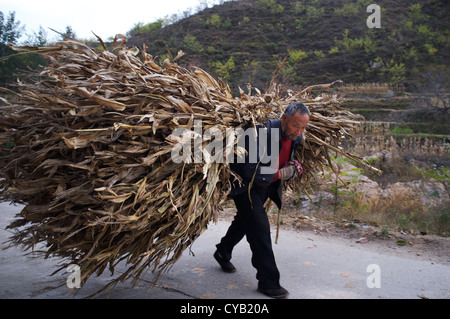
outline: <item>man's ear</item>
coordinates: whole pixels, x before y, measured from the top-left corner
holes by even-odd
[[[283,113],[281,118],[281,122],[283,126],[284,126],[287,120],[287,115]]]

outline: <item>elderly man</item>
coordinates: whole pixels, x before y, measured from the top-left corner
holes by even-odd
[[[245,235],[252,251],[251,263],[257,269],[258,291],[273,298],[284,298],[290,293],[280,285],[280,275],[277,268],[271,242],[269,221],[264,205],[269,197],[281,209],[282,188],[281,181],[289,180],[297,174],[301,174],[301,166],[294,164],[294,155],[302,140],[302,136],[309,122],[310,114],[308,108],[302,103],[296,102],[289,105],[280,119],[267,121],[264,125],[267,136],[267,140],[271,140],[273,133],[280,137],[277,142],[278,149],[273,154],[270,145],[265,149],[268,154],[261,155],[275,154],[277,159],[274,167],[272,162],[268,164],[262,163],[260,155],[255,163],[248,159],[248,154],[245,163],[239,163],[231,165],[231,169],[241,177],[243,181],[232,180],[232,190],[230,194],[234,201],[237,209],[237,213],[226,234],[216,246],[217,248],[214,256],[224,272],[236,272],[235,266],[230,262],[233,248]],[[251,143],[246,143],[247,153]],[[267,165],[275,169],[270,170]]]

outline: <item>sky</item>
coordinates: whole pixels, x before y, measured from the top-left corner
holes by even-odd
[[[95,38],[91,31],[105,40],[114,35],[120,33],[124,34],[139,22],[147,23],[154,22],[158,19],[176,13],[181,13],[189,8],[196,12],[196,8],[200,6],[201,0],[123,0],[119,1],[115,0],[74,0],[70,1],[40,0],[0,0],[0,10],[6,18],[10,12],[15,11],[15,21],[20,21],[22,26],[25,25],[25,31],[20,41],[28,34],[37,33],[41,25],[47,33],[47,39],[51,40],[60,37],[48,28],[54,29],[58,31],[65,31],[66,26],[70,26],[79,39],[90,39]],[[207,3],[217,3],[211,0]]]

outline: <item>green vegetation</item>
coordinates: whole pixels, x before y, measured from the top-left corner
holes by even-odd
[[[235,64],[234,59],[235,58],[231,57],[225,63],[221,63],[220,61],[215,62],[214,64],[215,68],[215,72],[222,78],[226,81],[228,81],[232,79],[232,75],[236,68]]]
[[[396,127],[392,129],[391,133],[394,134],[413,134],[413,130],[410,128],[404,128]]]
[[[16,20],[15,12],[10,12],[7,16],[0,10],[0,86],[7,87],[16,81],[19,75],[23,81],[29,75],[27,70],[38,70],[47,63],[47,60],[40,55],[33,53],[17,54],[9,45],[18,45],[18,42],[25,30],[20,21]],[[47,37],[47,33],[41,26],[37,32],[35,31],[28,35],[26,40],[22,44],[41,47],[48,44]],[[65,32],[61,34],[61,39],[67,37],[76,38],[76,35],[70,26],[67,26]]]
[[[269,11],[271,14],[276,15],[282,14],[285,8],[284,7],[284,6],[278,3],[277,4],[277,0],[257,0],[258,7],[262,8],[261,9]]]
[[[404,85],[410,90],[417,89],[418,84],[426,82],[424,75],[427,71],[443,68],[448,72],[447,53],[450,48],[450,32],[449,23],[445,16],[446,9],[443,1],[433,0],[417,3],[404,0],[388,0],[381,4],[381,29],[369,29],[366,24],[368,6],[373,1],[365,0],[352,1],[310,0],[301,1],[285,0],[242,0],[226,2],[165,26],[140,34],[130,32],[129,42],[136,46],[152,43],[152,54],[160,56],[166,53],[165,41],[172,51],[183,49],[187,54],[180,63],[199,65],[216,76],[221,76],[217,63],[224,63],[233,57],[236,70],[228,82],[235,93],[249,82],[263,90],[272,76],[278,62],[288,57],[285,67],[283,82],[286,86],[295,87],[341,79],[348,83],[372,82],[385,82],[395,85]],[[186,33],[196,38],[197,45],[185,41]]]
[[[141,22],[136,23],[132,29],[128,32],[128,35],[134,37],[132,36],[144,35],[148,33],[156,32],[162,29],[165,20],[159,19],[155,22],[145,24]]]
[[[367,88],[350,92],[338,92],[346,97],[344,106],[365,116],[366,120],[396,122],[387,136],[401,142],[411,136],[441,142],[449,149],[448,100],[450,77],[448,57],[450,50],[450,22],[447,17],[448,5],[445,1],[435,0],[420,1],[386,0],[381,3],[381,29],[369,29],[366,24],[367,15],[366,9],[372,0],[242,0],[225,2],[194,14],[189,10],[179,15],[167,16],[150,23],[138,22],[127,33],[128,45],[141,48],[144,43],[148,45],[150,52],[160,63],[172,53],[182,50],[187,54],[177,62],[187,67],[195,65],[228,82],[234,94],[238,94],[238,87],[244,88],[250,83],[262,90],[266,88],[280,61],[286,60],[279,74],[278,81],[288,89],[342,79],[346,83],[388,83],[387,87],[371,92]],[[348,171],[340,168],[338,176],[351,182],[346,188],[339,179],[328,179],[327,189],[332,197],[329,203],[322,197],[317,204],[320,208],[328,207],[337,218],[356,219],[369,223],[386,224],[391,228],[412,229],[440,234],[450,234],[450,212],[448,203],[428,207],[418,199],[414,190],[394,191],[388,196],[375,196],[369,200],[356,186],[363,174],[375,179],[359,168]],[[47,61],[35,54],[15,55],[9,44],[16,44],[25,30],[13,13],[0,13],[0,57],[11,56],[0,61],[0,86],[6,86],[15,80],[15,75],[28,68],[37,69]],[[386,181],[410,182],[417,179],[439,183],[448,191],[449,181],[448,165],[424,168],[415,168],[405,161],[389,163],[373,162],[387,174],[376,181],[382,184]],[[46,32],[41,28],[29,36],[24,44],[43,46],[48,45]],[[443,190],[434,190],[427,195],[429,199],[444,198]],[[346,159],[336,157],[331,160],[342,167],[349,164]],[[77,37],[73,29],[67,27],[64,33],[72,38]],[[103,39],[109,47],[112,39]],[[99,43],[92,41],[90,46],[98,47]],[[394,88],[405,88],[398,91]]]
[[[13,54],[14,52],[10,47],[9,49],[8,44],[16,42],[23,32],[24,27],[20,25],[20,21],[16,21],[15,14],[14,12],[10,12],[6,18],[2,11],[0,14],[0,57],[4,57]],[[24,60],[17,56],[12,58],[8,61],[0,60],[0,84],[4,86],[13,81],[14,77],[13,75],[15,71],[26,66],[23,61]]]
[[[185,48],[191,52],[196,53],[201,53],[203,50],[202,44],[198,42],[195,36],[190,34],[186,34],[184,37],[183,42]]]
[[[364,169],[352,167],[351,162],[347,158],[337,157],[330,157],[337,170],[337,176],[328,171],[323,175],[318,176],[319,180],[316,192],[319,196],[314,202],[310,211],[310,215],[335,221],[339,223],[343,220],[349,221],[348,227],[352,227],[353,221],[363,224],[383,227],[381,231],[388,235],[390,230],[396,230],[414,233],[431,234],[446,236],[450,236],[450,206],[447,198],[450,194],[450,177],[448,168],[441,166],[429,166],[420,168],[412,164],[401,161],[393,161],[389,164],[393,170],[397,169],[410,180],[419,182],[420,184],[409,184],[405,181],[401,184],[397,184],[388,188],[381,192],[374,188],[371,192],[367,193],[361,180],[364,175]],[[423,190],[421,186],[414,186],[428,182],[434,182],[429,190]],[[296,193],[297,203],[304,199],[302,195]],[[370,161],[372,165],[380,164],[380,159]],[[384,173],[392,175],[393,171]],[[383,167],[387,172],[389,167]],[[342,184],[344,179],[346,184]],[[443,187],[438,187],[439,183]]]
[[[369,29],[365,22],[369,14],[365,9],[374,1],[366,0],[351,1],[347,0],[251,0],[223,1],[209,9],[204,0],[202,10],[194,14],[191,10],[165,17],[149,23],[137,22],[133,28],[127,32],[128,44],[140,47],[145,43],[151,48],[151,55],[160,57],[167,54],[167,47],[173,52],[183,49],[187,55],[179,62],[188,65],[195,64],[216,76],[222,76],[224,69],[219,66],[233,58],[234,70],[227,80],[235,94],[239,86],[243,87],[250,83],[263,90],[272,77],[278,62],[288,57],[285,69],[281,73],[284,86],[294,87],[333,81],[339,78],[347,83],[384,82],[394,85],[405,85],[408,90],[416,90],[427,81],[425,74],[429,71],[441,69],[448,73],[448,53],[450,49],[450,34],[449,21],[446,17],[447,7],[443,1],[435,0],[424,1],[388,0],[381,4],[381,29]],[[2,44],[16,41],[22,29],[13,18],[9,21],[2,13],[1,23],[9,26],[8,41],[0,34]],[[25,67],[15,60],[15,68],[3,65],[2,78],[4,83],[12,80],[11,72]],[[45,44],[45,34],[34,34],[34,40],[40,45]],[[2,47],[1,56],[12,54]]]

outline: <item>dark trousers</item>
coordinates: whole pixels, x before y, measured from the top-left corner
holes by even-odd
[[[216,246],[219,252],[226,260],[230,260],[232,256],[232,251],[234,247],[245,235],[250,246],[252,253],[251,261],[257,272],[258,287],[266,289],[272,289],[281,288],[279,283],[280,275],[276,265],[275,259],[272,248],[272,244],[270,232],[270,225],[264,205],[267,199],[271,186],[264,188],[253,186],[250,193],[251,199],[250,203],[248,191],[242,193],[232,197],[235,203],[237,209],[237,213],[226,234]]]

